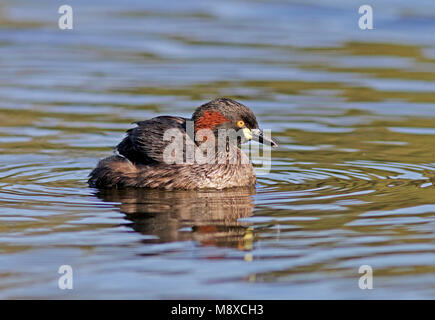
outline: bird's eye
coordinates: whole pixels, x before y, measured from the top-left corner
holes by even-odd
[[[238,127],[242,128],[245,124],[243,120],[239,120],[237,123]]]

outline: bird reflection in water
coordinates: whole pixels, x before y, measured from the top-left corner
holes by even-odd
[[[237,188],[217,191],[213,190],[189,191],[167,191],[151,189],[130,189],[120,190],[116,189],[100,190],[96,195],[105,202],[119,202],[113,205],[126,215],[127,220],[131,221],[128,225],[134,230],[142,234],[156,236],[155,240],[143,240],[148,243],[157,243],[194,240],[203,245],[209,245],[238,248],[240,250],[251,250],[254,236],[250,223],[238,221],[242,218],[246,218],[252,215],[254,204],[251,196],[255,194],[255,188]]]

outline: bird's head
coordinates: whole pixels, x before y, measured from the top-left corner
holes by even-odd
[[[217,138],[220,129],[232,129],[240,133],[241,143],[242,143],[252,140],[275,147],[278,145],[272,140],[267,138],[263,135],[263,131],[259,128],[257,120],[253,112],[246,106],[234,100],[225,98],[218,98],[200,106],[194,113],[192,116],[196,132],[202,129],[212,130]]]

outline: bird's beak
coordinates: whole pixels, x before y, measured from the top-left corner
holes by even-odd
[[[249,140],[253,140],[263,144],[270,145],[273,147],[277,147],[278,145],[272,139],[265,137],[262,130],[258,129],[254,129],[250,130],[250,129],[245,127],[244,129],[243,127],[243,133],[246,139]]]

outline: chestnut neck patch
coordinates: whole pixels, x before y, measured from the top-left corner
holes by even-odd
[[[195,132],[202,129],[213,129],[214,127],[230,120],[226,118],[218,111],[210,111],[210,110],[204,112],[201,117],[198,118],[195,122]]]

